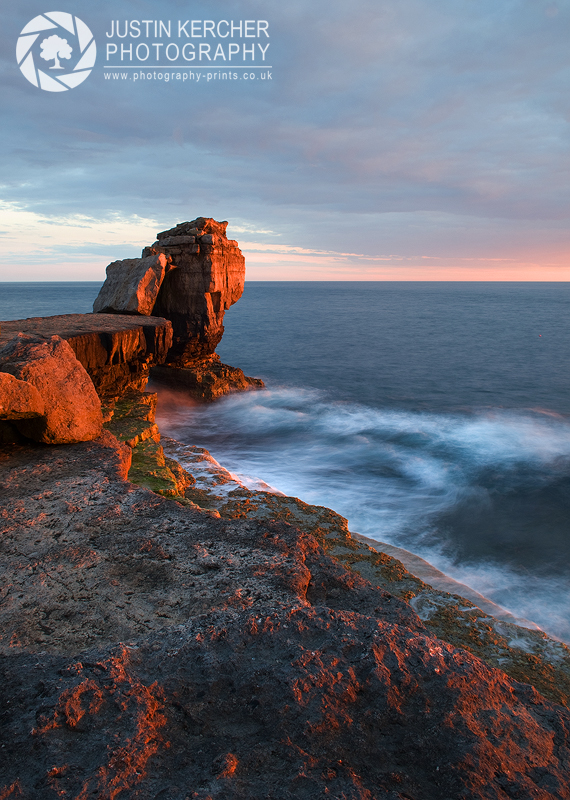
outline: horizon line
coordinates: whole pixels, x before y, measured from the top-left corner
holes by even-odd
[[[539,279],[495,279],[491,278],[481,279],[474,278],[462,279],[405,279],[371,279],[367,278],[337,279],[333,278],[329,279],[310,280],[296,279],[275,279],[271,278],[262,280],[258,279],[245,279],[244,283],[570,283],[570,279],[565,280]],[[103,283],[106,278],[93,280],[0,280],[0,285],[14,283]]]

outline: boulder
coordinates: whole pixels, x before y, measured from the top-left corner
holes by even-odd
[[[18,420],[43,416],[45,404],[38,390],[30,383],[18,379],[8,372],[0,372],[0,420]]]
[[[70,345],[58,336],[52,336],[47,339],[20,333],[0,350],[0,370],[32,385],[38,392],[45,404],[44,415],[40,417],[15,420],[16,426],[21,433],[35,441],[51,444],[59,444],[88,441],[100,435],[102,427],[101,403],[91,379],[76,357]]]
[[[127,259],[115,261],[108,265],[106,271],[107,277],[93,305],[93,312],[98,313],[126,313],[144,315],[150,315],[157,298],[162,282],[172,259],[160,253],[142,258]]]

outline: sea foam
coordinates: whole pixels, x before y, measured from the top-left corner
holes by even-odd
[[[257,476],[278,490],[313,504],[328,506],[348,518],[350,530],[414,551],[454,578],[469,585],[518,616],[530,619],[552,634],[570,642],[570,540],[567,523],[570,506],[570,425],[565,418],[544,410],[508,411],[499,409],[443,414],[379,409],[353,403],[331,401],[323,391],[274,387],[267,391],[232,395],[208,407],[185,404],[174,398],[160,406],[158,420],[162,431],[178,440],[207,448],[222,465],[237,475]]]

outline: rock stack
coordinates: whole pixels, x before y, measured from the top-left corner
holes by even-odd
[[[263,381],[245,376],[241,370],[222,364],[215,350],[224,333],[223,319],[225,311],[242,296],[245,276],[245,260],[236,242],[226,237],[227,222],[219,222],[210,218],[199,217],[157,234],[157,241],[143,249],[141,258],[113,262],[107,269],[107,278],[94,304],[94,312],[147,315],[169,319],[173,327],[173,340],[163,365],[153,369],[152,376],[158,381],[185,388],[197,399],[210,400],[232,391],[263,387]]]

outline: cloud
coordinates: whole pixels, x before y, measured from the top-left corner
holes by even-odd
[[[150,219],[161,228],[202,213],[230,220],[238,232],[260,231],[256,239],[309,249],[378,256],[387,252],[405,257],[509,258],[518,263],[563,264],[570,244],[565,230],[569,216],[568,52],[570,9],[560,3],[520,0],[502,4],[485,0],[476,4],[454,0],[359,0],[349,7],[337,0],[292,1],[279,6],[255,1],[206,3],[194,11],[176,0],[92,4],[78,0],[75,11],[91,25],[99,45],[99,61],[91,77],[74,91],[55,94],[40,91],[23,80],[13,58],[15,41],[24,24],[38,11],[28,2],[15,5],[6,12],[0,41],[5,123],[1,132],[2,198],[14,208],[58,221],[62,247],[67,235],[80,249],[74,215],[87,216],[102,234],[109,219]],[[187,18],[269,19],[271,35],[272,81],[200,83],[105,81],[102,68],[106,29],[116,19]],[[30,258],[51,258],[47,241],[28,237]],[[16,223],[13,215],[0,224],[6,230]],[[523,258],[522,247],[530,248],[532,258]],[[86,239],[84,255],[94,250]],[[356,260],[352,275],[362,267]]]

